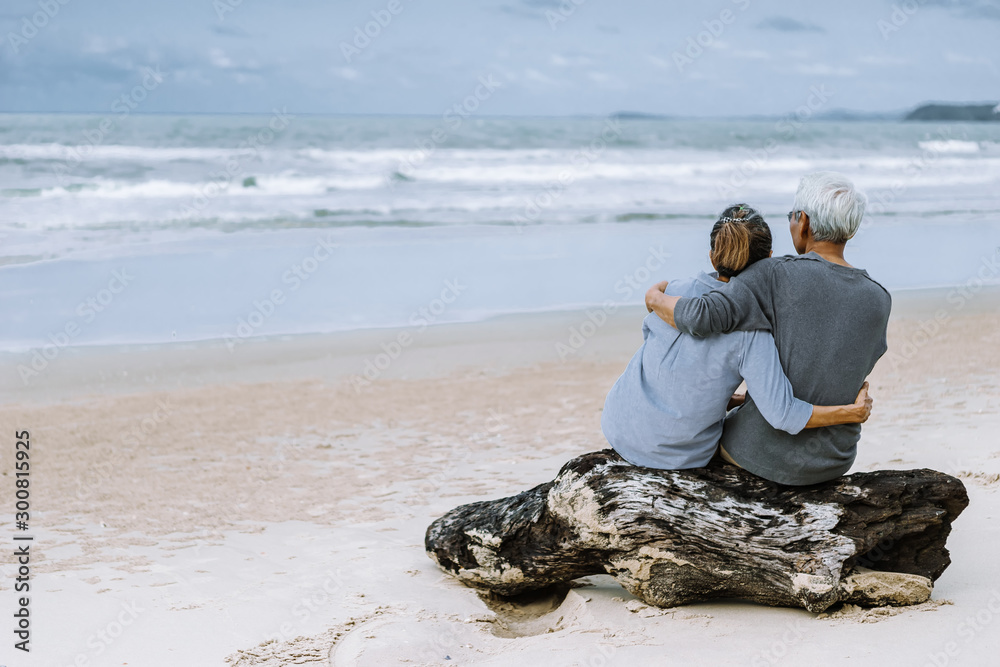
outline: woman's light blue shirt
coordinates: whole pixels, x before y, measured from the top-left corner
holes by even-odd
[[[602,429],[608,441],[620,455],[634,465],[665,469],[682,469],[705,466],[712,457],[722,434],[727,405],[734,392],[745,379],[748,392],[766,420],[774,427],[795,434],[802,430],[811,417],[812,405],[794,397],[791,385],[782,369],[772,335],[765,331],[740,331],[701,338],[683,334],[664,322],[653,312],[643,322],[643,343],[607,396],[602,417]],[[696,297],[715,289],[720,284],[715,275],[703,272],[694,278],[669,282],[666,293],[673,296]]]

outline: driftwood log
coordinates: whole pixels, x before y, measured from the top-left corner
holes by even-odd
[[[702,469],[664,471],[632,466],[610,449],[575,458],[563,466],[556,479],[515,496],[460,506],[434,522],[426,531],[425,546],[430,557],[465,584],[505,597],[548,588],[583,576],[606,573],[616,578],[626,589],[649,604],[663,608],[714,598],[741,598],[770,605],[802,607],[817,613],[840,601],[869,606],[914,604],[928,599],[934,582],[951,562],[945,544],[953,521],[969,503],[962,481],[934,470],[862,472],[810,487],[788,487],[769,482],[719,460]]]

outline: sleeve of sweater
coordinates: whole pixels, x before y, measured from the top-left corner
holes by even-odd
[[[777,350],[773,338],[770,333],[759,331],[746,333],[746,342],[740,368],[740,372],[747,384],[748,392],[763,417],[773,428],[785,431],[794,435],[803,430],[811,417],[813,405],[795,398],[792,387],[782,368]]]
[[[717,333],[727,333],[737,330],[757,330],[772,331],[772,326],[767,315],[772,296],[772,260],[760,260],[727,283],[721,283],[718,288],[699,297],[681,298],[675,306],[674,317],[676,328],[683,333],[702,337]]]

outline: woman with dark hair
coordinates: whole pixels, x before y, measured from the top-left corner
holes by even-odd
[[[607,396],[601,426],[610,444],[626,460],[636,465],[664,469],[694,468],[706,465],[716,451],[727,410],[741,404],[744,396],[733,394],[743,380],[764,417],[773,427],[795,434],[806,428],[865,422],[871,411],[866,382],[854,404],[828,407],[816,406],[796,399],[781,366],[771,333],[764,331],[745,331],[696,337],[680,333],[651,312],[643,321],[643,343]],[[667,289],[674,296],[693,297],[708,293],[752,264],[771,255],[771,232],[760,213],[743,203],[728,207],[714,225],[710,235],[710,259],[717,272],[670,282]]]

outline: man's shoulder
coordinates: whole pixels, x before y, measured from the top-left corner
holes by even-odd
[[[759,260],[751,264],[742,271],[737,277],[757,277],[769,274],[772,272],[785,261],[786,257],[770,257]]]
[[[735,277],[729,283],[735,287],[742,286],[746,286],[752,289],[755,287],[765,287],[771,284],[775,270],[780,266],[784,258],[780,257],[769,257],[757,261],[744,269]]]
[[[777,267],[792,268],[812,268],[822,266],[825,260],[823,260],[810,254],[805,254],[801,255],[784,255],[761,260],[768,262],[773,268]]]
[[[768,262],[771,269],[782,269],[790,271],[822,271],[833,268],[833,269],[858,278],[868,285],[889,296],[888,290],[877,281],[870,276],[866,270],[857,267],[837,265],[817,256],[813,252],[801,255],[786,255],[778,257],[769,258],[758,263]]]
[[[891,294],[884,286],[869,275],[866,271],[862,271],[862,276],[878,296],[884,298],[885,301],[891,304]]]
[[[833,264],[811,253],[800,255],[789,255],[773,258],[771,263],[778,281],[795,276],[802,280],[816,279],[820,281],[834,280],[836,284],[844,285],[841,281],[846,279],[854,290],[864,294],[863,302],[878,306],[888,312],[891,307],[891,295],[883,285],[870,276],[867,270],[855,267]]]

